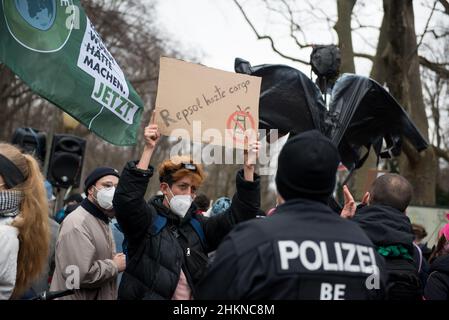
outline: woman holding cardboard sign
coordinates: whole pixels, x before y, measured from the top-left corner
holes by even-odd
[[[237,190],[227,214],[218,215],[210,218],[195,214],[196,209],[192,201],[205,176],[202,165],[193,163],[190,157],[177,157],[163,161],[158,170],[162,195],[153,197],[148,203],[143,199],[149,180],[153,176],[154,168],[149,165],[153,153],[160,138],[160,134],[154,120],[154,112],[152,120],[144,130],[145,146],[140,160],[128,162],[122,173],[113,201],[117,219],[125,235],[127,242],[127,266],[119,288],[119,299],[166,299],[187,300],[195,298],[195,286],[205,272],[208,252],[215,250],[221,241],[225,237],[235,224],[255,217],[259,213],[260,201],[260,179],[254,172],[257,158],[259,153],[260,143],[256,141],[250,145],[246,154],[243,169],[237,172],[236,185]]]

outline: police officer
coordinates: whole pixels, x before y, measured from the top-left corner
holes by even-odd
[[[383,260],[376,252],[372,243],[358,225],[336,215],[326,204],[335,187],[336,171],[340,161],[337,149],[330,140],[314,129],[298,135],[288,141],[279,155],[276,182],[279,195],[283,203],[279,205],[274,215],[265,219],[259,219],[239,224],[223,241],[217,251],[215,259],[198,288],[199,298],[208,299],[347,299],[377,299],[383,297],[385,277]]]

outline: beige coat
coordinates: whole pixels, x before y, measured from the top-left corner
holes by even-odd
[[[55,256],[55,271],[52,280],[50,291],[56,291],[70,289],[77,284],[77,274],[79,269],[79,290],[75,290],[75,294],[64,297],[61,299],[74,300],[111,300],[117,298],[116,278],[118,273],[118,269],[116,265],[112,260],[115,250],[115,246],[111,230],[108,224],[101,220],[95,217],[80,206],[67,216],[62,223],[56,245]]]

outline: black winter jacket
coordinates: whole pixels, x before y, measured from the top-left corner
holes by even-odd
[[[414,236],[409,218],[402,212],[389,206],[377,205],[370,205],[357,210],[355,215],[352,220],[358,223],[360,227],[364,230],[373,243],[378,247],[380,246],[385,247],[393,245],[400,245],[407,249],[410,255],[413,256],[414,248],[413,244]]]
[[[366,233],[378,250],[380,247],[401,246],[407,250],[408,256],[402,255],[397,257],[393,256],[385,257],[387,270],[389,277],[387,285],[388,288],[399,283],[396,275],[405,273],[409,276],[410,282],[410,286],[414,286],[415,289],[409,287],[406,292],[408,298],[404,294],[403,289],[396,288],[388,289],[387,299],[398,300],[396,299],[421,299],[423,293],[428,271],[426,267],[427,263],[420,252],[418,247],[413,244],[414,236],[411,223],[406,214],[390,206],[378,205],[369,205],[357,210],[353,219]],[[412,298],[412,292],[416,292]]]
[[[227,236],[218,249],[214,260],[204,279],[202,279],[198,287],[198,297],[204,299],[304,299],[308,300],[325,299],[374,299],[382,297],[385,279],[383,263],[383,259],[376,253],[372,243],[358,225],[335,214],[327,205],[314,201],[302,199],[294,199],[280,205],[272,216],[243,223],[239,225]],[[381,275],[374,281],[372,265],[377,265]],[[371,276],[372,281],[368,280],[369,287],[366,281]]]
[[[430,269],[430,274],[428,278],[424,293],[424,297],[428,300],[444,300],[449,301],[449,255],[445,255],[435,259],[431,264]]]
[[[215,249],[227,233],[238,223],[255,217],[259,211],[260,203],[260,179],[256,176],[254,182],[245,181],[243,177],[243,170],[238,171],[236,181],[237,191],[233,198],[229,212],[209,218],[195,214],[196,208],[193,204],[184,218],[177,216],[162,204],[163,200],[162,196],[152,198],[147,204],[144,197],[149,180],[153,174],[153,167],[146,170],[141,170],[136,167],[136,162],[128,162],[123,171],[113,201],[117,219],[128,243],[127,267],[123,275],[119,289],[119,299],[171,299],[178,284],[181,268],[185,274],[194,298],[196,284],[203,275],[207,266],[207,253]],[[153,223],[158,214],[168,219],[165,227],[157,233]],[[205,244],[201,239],[199,235],[190,222],[193,217],[198,221],[205,236]]]

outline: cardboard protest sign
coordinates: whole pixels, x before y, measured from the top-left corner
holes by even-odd
[[[161,134],[189,139],[195,142],[199,142],[230,146],[237,148],[244,148],[245,135],[250,138],[256,136],[258,128],[258,113],[261,78],[219,70],[175,59],[162,57],[160,61],[160,68],[156,106],[156,122],[159,127]]]

